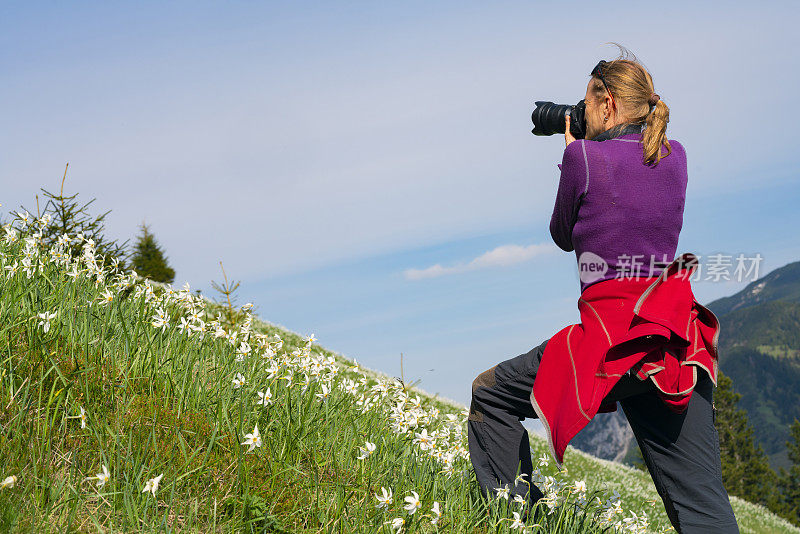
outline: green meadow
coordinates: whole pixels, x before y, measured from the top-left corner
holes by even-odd
[[[499,493],[487,504],[479,494],[466,447],[465,407],[411,387],[400,380],[360,367],[357,363],[319,345],[313,335],[301,336],[256,318],[250,307],[211,302],[187,287],[178,290],[108,266],[97,256],[92,240],[67,234],[46,247],[40,234],[48,221],[23,216],[0,231],[0,532],[277,532],[323,533],[427,532],[671,532],[663,506],[647,473],[598,459],[569,448],[561,472],[554,467],[543,439],[531,435],[537,483],[548,496],[534,510]],[[742,532],[800,532],[763,508],[731,498]],[[79,244],[80,256],[68,252]]]

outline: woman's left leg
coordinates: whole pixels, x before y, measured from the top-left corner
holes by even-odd
[[[528,483],[514,483],[518,473],[527,475],[526,482],[531,483],[532,464],[528,434],[520,422],[526,418],[537,418],[529,398],[547,340],[529,352],[502,362],[478,376],[472,384],[472,397],[468,422],[468,436],[470,456],[482,493],[494,497],[498,488],[508,486],[512,497],[518,494],[534,502],[544,496],[533,483],[528,496]]]

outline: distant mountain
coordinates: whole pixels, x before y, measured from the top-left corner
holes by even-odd
[[[800,302],[800,260],[776,269],[759,279],[752,282],[741,291],[729,297],[720,298],[707,305],[718,317],[740,309],[746,308],[773,301]]]
[[[795,418],[800,419],[800,260],[786,265],[749,284],[745,289],[729,297],[719,299],[707,305],[719,318],[721,325],[719,344],[721,370],[733,380],[733,390],[742,395],[738,406],[746,410],[757,440],[761,443],[773,467],[788,467],[785,444],[789,435],[789,426]]]
[[[719,353],[721,370],[733,380],[733,390],[742,395],[738,406],[746,410],[757,440],[769,456],[772,467],[788,467],[785,445],[790,424],[796,418],[800,419],[800,260],[774,270],[750,284],[734,295],[716,300],[705,306],[713,311],[720,321]],[[631,457],[631,451],[637,447],[622,413],[619,409],[616,414],[599,414],[572,442],[573,446],[601,458],[618,461]]]
[[[573,439],[570,443],[573,447],[603,459],[622,463],[633,447],[637,447],[633,433],[619,404],[617,411],[610,413],[598,413]]]

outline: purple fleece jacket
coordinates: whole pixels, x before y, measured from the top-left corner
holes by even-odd
[[[682,223],[688,175],[685,150],[679,142],[670,139],[671,154],[665,157],[654,167],[644,165],[640,126],[626,125],[602,133],[591,140],[579,139],[569,144],[564,150],[557,196],[550,224],[550,233],[556,244],[565,251],[575,251],[578,262],[581,293],[592,284],[620,276],[656,276],[674,259]],[[666,154],[666,148],[662,146],[662,153]]]

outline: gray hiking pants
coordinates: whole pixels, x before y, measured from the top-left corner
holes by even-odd
[[[707,373],[698,371],[698,381],[685,412],[681,414],[673,413],[657,394],[651,380],[641,381],[634,376],[624,375],[606,398],[619,401],[636,438],[646,464],[672,524],[679,533],[739,533],[738,527],[722,480],[718,432],[714,426],[713,383]],[[527,431],[520,422],[526,418],[537,418],[529,399],[546,341],[529,352],[502,362],[477,377],[473,383],[468,429],[469,450],[471,459],[482,493],[494,496],[496,488],[508,484],[511,495],[519,494],[534,502],[543,496],[539,488],[532,484],[529,496],[527,483],[513,484],[518,473],[526,473],[530,482],[532,463]]]

